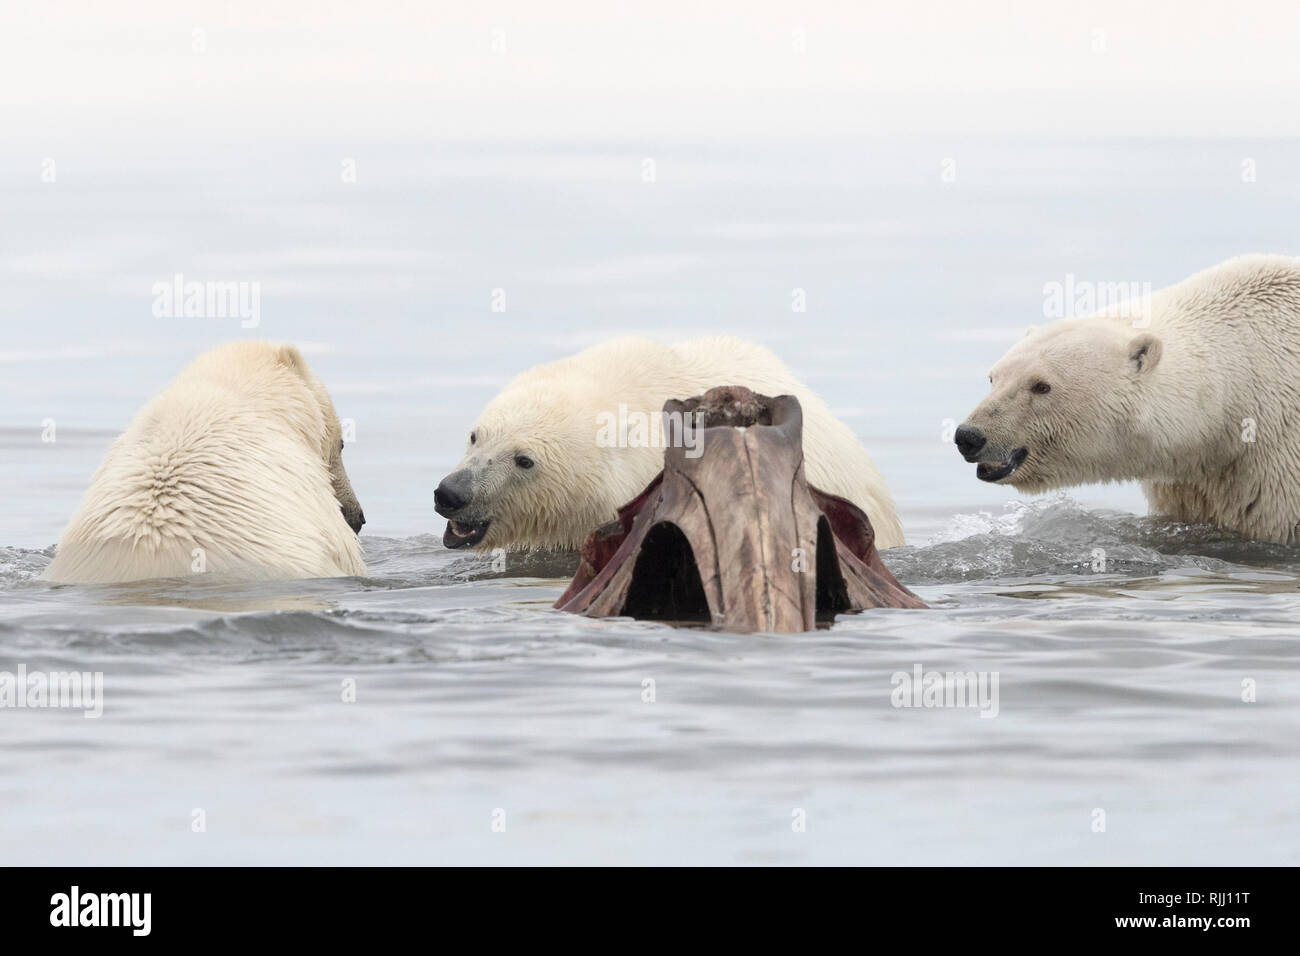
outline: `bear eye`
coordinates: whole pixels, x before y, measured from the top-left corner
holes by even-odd
[[[1051,389],[1050,384],[1040,381],[1034,384],[1031,388],[1031,392],[1038,394],[1047,394]]]
[[[469,437],[469,440],[471,445],[475,444],[476,440],[476,432],[472,431]]]
[[[534,465],[534,461],[526,455],[517,455],[514,460],[516,466],[522,469],[531,469]]]

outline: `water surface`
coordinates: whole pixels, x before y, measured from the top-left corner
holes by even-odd
[[[1109,485],[1036,500],[980,484],[943,436],[983,395],[986,369],[1043,311],[1043,285],[1067,276],[1163,285],[1238,251],[1292,251],[1300,158],[1291,142],[914,142],[430,147],[372,144],[356,184],[337,182],[340,148],[106,154],[89,142],[55,185],[7,175],[1,247],[0,377],[0,669],[103,671],[104,716],[88,720],[75,710],[0,709],[0,853],[22,863],[1300,863],[1295,765],[1300,734],[1300,552],[1149,518],[1136,488]],[[621,332],[673,339],[714,332],[743,334],[770,344],[854,427],[891,483],[910,542],[884,559],[931,609],[862,613],[812,635],[744,637],[624,621],[592,621],[551,611],[573,565],[559,556],[510,557],[506,569],[442,548],[431,489],[458,458],[477,410],[516,371]],[[36,580],[103,451],[139,407],[200,349],[247,334],[300,341],[355,428],[346,461],[366,513],[367,579],[234,586],[209,581],[57,588]],[[179,271],[189,278],[262,282],[262,324],[154,317],[149,288]],[[998,675],[997,717],[973,709],[893,707],[894,675],[922,670]],[[1239,156],[1256,156],[1271,175],[1243,185]],[[958,156],[957,181],[941,181],[940,161]],[[645,155],[657,158],[656,182],[641,181]],[[805,290],[808,312],[791,312],[793,290]]]

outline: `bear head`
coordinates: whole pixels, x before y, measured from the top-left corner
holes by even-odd
[[[619,505],[639,492],[645,468],[629,468],[625,456],[652,455],[648,473],[653,474],[662,458],[662,450],[603,448],[593,411],[610,403],[578,382],[545,380],[511,384],[488,404],[471,429],[463,459],[435,490],[435,510],[448,521],[443,541],[448,548],[577,549],[590,531],[612,518]]]
[[[983,481],[1010,485],[1022,491],[1035,492],[1085,483],[1142,477],[1142,459],[1150,452],[1144,445],[1151,408],[1149,384],[1162,358],[1162,342],[1157,336],[1124,323],[1102,318],[1063,319],[1044,328],[1032,330],[990,370],[991,392],[956,430],[954,441],[967,462],[977,463],[976,475]]]
[[[290,345],[272,345],[277,366],[287,369],[294,374],[296,382],[305,387],[304,402],[308,411],[300,420],[302,424],[301,438],[314,450],[318,452],[328,473],[334,495],[345,521],[354,532],[359,533],[365,522],[364,513],[351,484],[342,459],[345,444],[340,421],[331,398],[324,384],[309,366],[297,347]],[[286,397],[287,407],[294,407],[296,397]]]

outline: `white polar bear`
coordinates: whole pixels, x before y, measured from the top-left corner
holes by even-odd
[[[56,582],[107,583],[206,573],[235,577],[288,578],[364,575],[365,569],[357,534],[365,519],[343,467],[340,423],[326,389],[294,346],[249,340],[216,347],[193,361],[164,391],[141,410],[126,431],[113,443],[58,545],[56,555],[42,577]]]
[[[443,543],[450,548],[577,549],[589,532],[615,517],[617,508],[637,496],[663,467],[663,444],[646,441],[645,422],[657,428],[666,399],[693,397],[719,385],[741,385],[765,395],[792,394],[803,408],[805,465],[808,482],[824,491],[849,499],[869,514],[880,549],[904,544],[902,530],[886,483],[851,430],[832,415],[825,403],[800,383],[771,351],[752,343],[729,337],[706,337],[669,346],[649,339],[618,338],[562,360],[525,370],[488,404],[471,431],[466,456],[435,492],[435,509],[449,520]],[[612,435],[614,421],[630,423],[623,441]]]
[[[1181,521],[1211,523],[1254,539],[1295,543],[1300,512],[1300,258],[1254,255],[1231,259],[1140,300],[1091,317],[1061,320],[1031,332],[992,368],[992,391],[956,432],[955,441],[980,478],[1033,492],[1094,482],[1140,479],[1152,511]]]

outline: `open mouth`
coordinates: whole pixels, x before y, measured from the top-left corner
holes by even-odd
[[[480,542],[487,532],[491,522],[487,521],[472,523],[449,520],[444,534],[443,541],[444,546],[450,549],[455,549],[472,546]]]
[[[988,482],[998,482],[1010,476],[1021,466],[1028,456],[1028,449],[1024,445],[1013,451],[1008,459],[1001,461],[984,461],[977,464],[976,475],[980,480]]]

